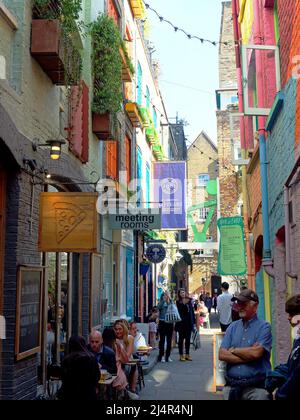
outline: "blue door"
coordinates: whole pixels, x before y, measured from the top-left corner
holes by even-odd
[[[131,249],[127,248],[126,253],[126,292],[127,290],[126,297],[126,304],[127,316],[134,320],[134,251]]]

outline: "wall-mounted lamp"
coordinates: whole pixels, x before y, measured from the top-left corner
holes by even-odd
[[[62,139],[58,139],[60,140],[47,140],[45,144],[39,144],[39,142],[38,141],[34,141],[32,145],[33,150],[36,151],[40,147],[49,147],[50,149],[50,155],[51,159],[56,160],[57,160],[61,157],[61,153],[62,145],[66,144],[66,141]]]

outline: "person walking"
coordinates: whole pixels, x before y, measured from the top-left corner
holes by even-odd
[[[213,306],[213,300],[211,296],[210,297],[210,293],[207,293],[205,299],[205,306],[207,307],[209,315],[211,314],[211,310]]]
[[[97,388],[100,377],[100,373],[99,366],[95,357],[87,349],[86,343],[83,337],[78,336],[74,336],[70,338],[68,345],[68,356],[65,357],[62,363],[62,387],[59,393],[59,399],[67,401],[92,401],[97,400]]]
[[[216,293],[213,298],[213,307],[216,314],[217,312],[217,300],[218,296]]]
[[[263,320],[259,320],[257,315],[259,303],[258,295],[253,291],[249,289],[242,291],[237,298],[238,307],[241,320],[232,323],[227,330],[220,349],[219,356],[219,360],[227,364],[225,378],[226,382],[224,390],[224,400],[271,400],[270,394],[265,388],[265,383],[267,374],[271,369],[271,362],[272,338],[271,325]]]
[[[277,389],[275,396],[275,400],[292,401],[298,400],[300,395],[300,295],[296,295],[287,301],[286,306],[286,312],[287,312],[289,321],[293,329],[293,336],[295,339],[292,351],[286,364],[276,367],[275,371],[270,372],[267,377],[266,386],[269,392],[272,393]]]
[[[232,308],[233,304],[232,300],[232,296],[229,292],[229,285],[227,282],[223,282],[225,283],[222,283],[222,294],[218,297],[217,302],[217,308],[219,315],[219,320],[222,332],[226,332],[229,326],[232,322]]]
[[[180,322],[176,323],[175,328],[179,335],[179,339],[178,344],[179,349],[180,361],[192,361],[190,354],[190,348],[191,334],[195,327],[196,321],[192,301],[184,290],[180,289],[178,292],[178,299],[176,303],[181,320]],[[184,357],[183,347],[185,341],[185,355]]]
[[[166,313],[169,307],[173,302],[170,297],[169,293],[166,291],[161,295],[160,301],[158,305],[159,315],[159,325],[158,329],[160,338],[159,345],[159,351],[158,362],[172,362],[172,359],[170,358],[171,352],[172,343],[172,339],[174,327],[173,323],[169,323],[165,322]],[[165,349],[165,341],[167,341],[166,355],[164,359]]]

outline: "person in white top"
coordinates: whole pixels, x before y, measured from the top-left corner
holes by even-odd
[[[232,322],[232,308],[233,304],[232,299],[233,296],[229,293],[229,285],[226,281],[222,285],[222,295],[219,296],[217,300],[217,310],[219,314],[219,320],[222,332],[226,332],[228,328]]]
[[[136,354],[138,350],[138,348],[143,347],[147,347],[147,344],[144,336],[138,331],[137,324],[134,322],[133,321],[130,325],[130,329],[129,331],[130,335],[134,337],[134,354]]]

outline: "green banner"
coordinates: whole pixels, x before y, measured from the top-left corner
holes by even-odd
[[[222,218],[218,220],[218,227],[220,231],[220,246],[218,264],[218,274],[225,276],[241,276],[247,274],[246,255],[244,229],[244,225],[242,217],[231,217],[229,218]]]

